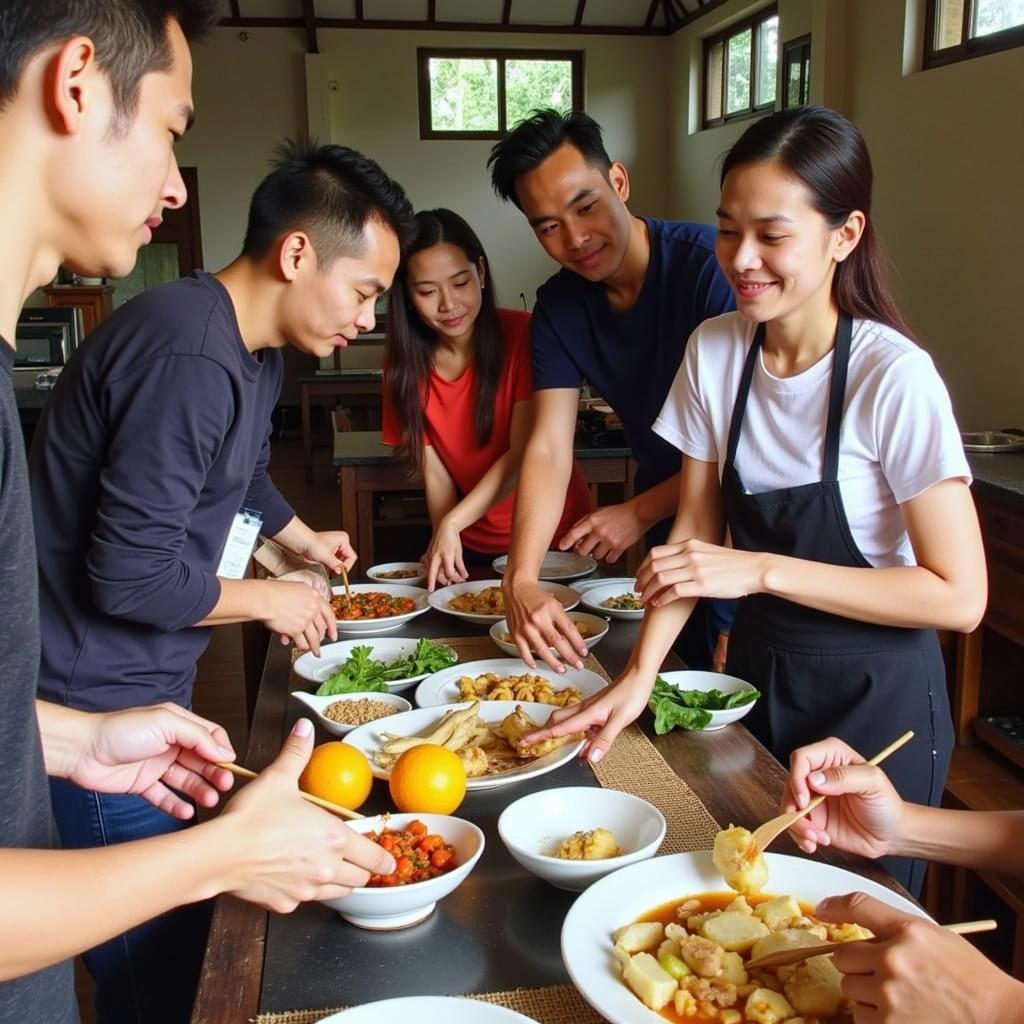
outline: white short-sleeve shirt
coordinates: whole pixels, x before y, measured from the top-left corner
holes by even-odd
[[[855,320],[840,436],[839,487],[853,538],[869,563],[877,568],[916,564],[899,506],[944,479],[959,478],[971,483],[970,473],[946,388],[928,354],[901,333],[873,321]],[[821,481],[829,392],[834,356],[833,351],[808,369],[789,378],[776,378],[765,369],[762,353],[755,366],[735,464],[747,493],[760,493]],[[704,321],[691,335],[679,370],[653,430],[695,460],[718,463],[720,480],[725,463],[732,412],[756,325],[735,312]]]

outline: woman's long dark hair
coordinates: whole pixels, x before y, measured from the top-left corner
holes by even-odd
[[[856,126],[832,109],[810,106],[775,112],[750,126],[727,154],[722,164],[721,185],[732,168],[775,159],[807,187],[813,207],[823,215],[832,230],[842,225],[853,210],[863,211],[866,221],[862,237],[847,259],[837,264],[833,284],[833,295],[840,309],[852,317],[878,321],[910,337],[914,337],[894,298],[884,255],[870,216],[873,178],[872,165],[865,142]]]
[[[482,259],[488,276],[481,297],[481,307],[473,327],[475,382],[476,386],[474,428],[478,444],[482,446],[490,440],[494,425],[494,402],[505,357],[505,350],[490,265],[479,239],[465,220],[451,210],[441,208],[416,214],[413,238],[404,254],[389,296],[386,344],[388,396],[396,412],[402,432],[398,450],[408,458],[415,472],[421,472],[423,461],[424,411],[430,372],[437,342],[435,334],[420,318],[412,304],[407,281],[409,260],[414,254],[447,242],[461,249],[471,264],[478,269]]]

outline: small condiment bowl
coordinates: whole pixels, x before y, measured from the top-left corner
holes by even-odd
[[[628,793],[599,787],[567,787],[539,791],[525,796],[506,807],[498,821],[498,832],[508,851],[522,867],[558,888],[578,892],[599,879],[623,867],[654,856],[664,839],[667,823],[660,811],[647,801]],[[600,827],[612,832],[622,852],[621,856],[596,860],[565,860],[550,854],[562,842],[577,831],[591,831]]]
[[[375,582],[413,586],[418,586],[427,579],[427,571],[421,562],[392,562],[390,563],[382,563],[368,568],[365,572],[366,577]],[[385,574],[396,571],[411,572],[415,574],[396,578]]]
[[[303,691],[293,691],[291,695],[309,708],[322,728],[331,734],[340,737],[346,735],[360,724],[367,723],[344,724],[327,717],[326,710],[330,705],[340,701],[374,700],[393,707],[391,714],[397,714],[411,710],[412,706],[408,700],[396,694],[375,691],[355,692],[324,696],[320,696]],[[388,715],[372,721],[379,721]]]
[[[589,613],[571,611],[567,613],[569,618],[578,624],[585,624],[594,631],[593,635],[583,638],[584,643],[588,650],[595,646],[609,632],[609,623],[608,619]],[[513,657],[519,657],[519,651],[515,644],[503,638],[510,633],[507,619],[501,619],[490,627],[489,634],[496,645],[504,652]],[[549,648],[552,652],[557,654],[554,648]]]
[[[379,815],[346,822],[349,827],[361,833],[372,831],[379,833],[383,828],[402,830],[415,820],[421,820],[431,832],[439,835],[454,848],[458,866],[449,872],[425,881],[390,887],[356,887],[348,896],[322,901],[351,923],[359,927],[372,930],[393,930],[408,927],[425,919],[434,909],[437,902],[455,890],[471,872],[483,851],[485,843],[484,834],[477,826],[463,819],[446,815],[405,813]]]

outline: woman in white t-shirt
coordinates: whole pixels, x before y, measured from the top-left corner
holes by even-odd
[[[968,469],[946,391],[928,355],[915,344],[890,294],[869,212],[872,176],[869,155],[856,127],[825,108],[799,108],[768,116],[749,128],[724,160],[716,258],[737,294],[737,311],[705,322],[690,337],[682,366],[653,429],[684,452],[679,509],[668,544],[653,549],[639,570],[637,587],[649,609],[628,666],[613,688],[576,710],[559,712],[556,733],[589,728],[588,757],[597,761],[620,730],[642,712],[663,658],[698,598],[741,598],[730,638],[726,671],[754,683],[763,694],[745,722],[783,762],[794,748],[832,733],[867,755],[910,728],[918,737],[887,761],[887,771],[906,800],[935,805],[941,797],[953,741],[943,664],[934,629],[972,630],[983,615],[986,598],[985,565]],[[905,860],[887,866],[911,890],[919,889],[924,864]]]

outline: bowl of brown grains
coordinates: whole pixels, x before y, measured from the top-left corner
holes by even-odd
[[[303,691],[293,691],[291,695],[309,708],[322,728],[334,736],[344,736],[357,726],[410,710],[412,706],[409,701],[400,696],[386,692],[355,692],[325,696],[319,696]]]

